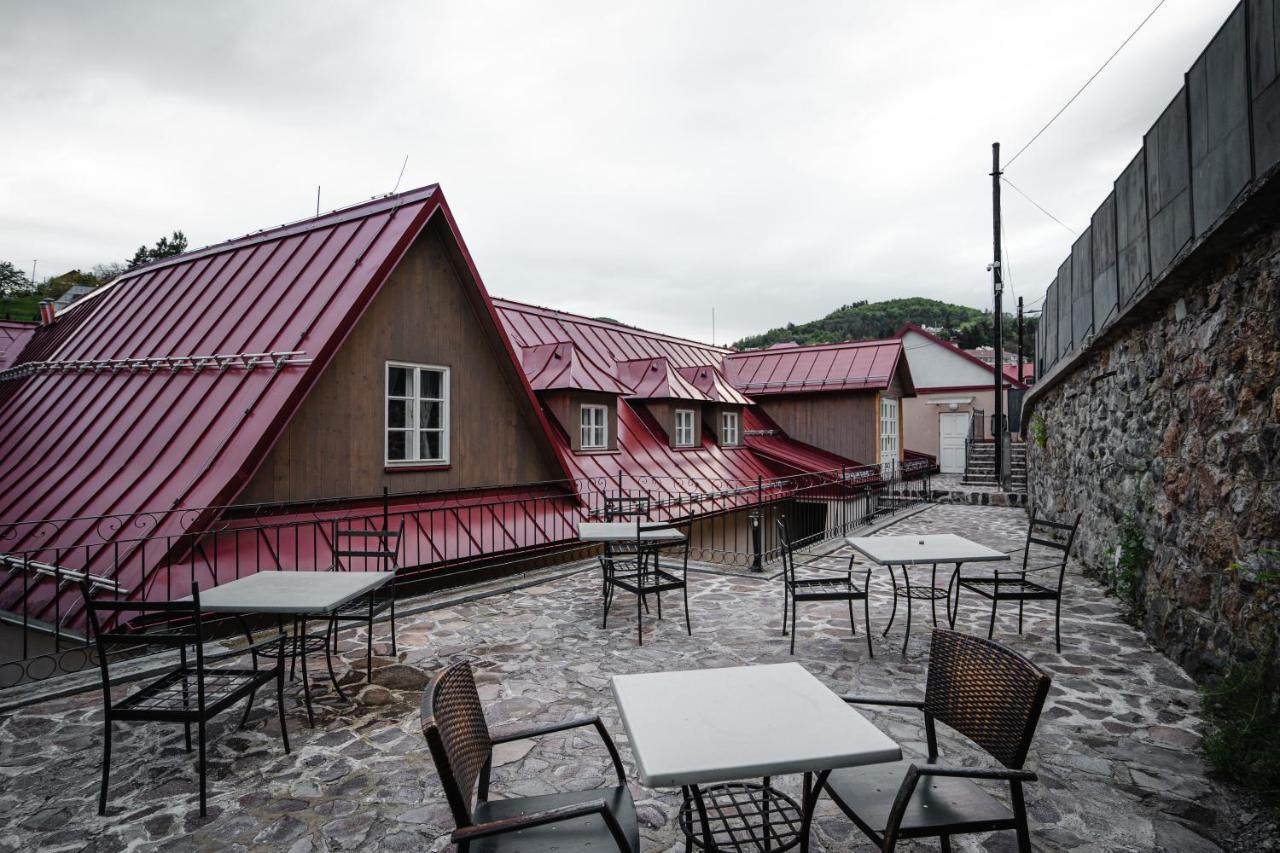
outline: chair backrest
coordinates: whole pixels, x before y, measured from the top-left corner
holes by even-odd
[[[1050,676],[1019,654],[992,641],[944,629],[934,629],[932,637],[924,708],[926,713],[968,737],[1007,767],[1020,768],[1025,761],[1050,685]]]
[[[135,601],[117,598],[98,598],[88,580],[84,579],[80,584],[86,607],[88,626],[95,642],[104,693],[105,707],[111,708],[110,666],[113,661],[124,656],[126,649],[136,655],[152,650],[178,649],[185,665],[188,647],[193,647],[197,671],[204,671],[204,627],[201,617],[198,586],[192,582],[190,601]],[[199,706],[203,707],[202,684],[198,694]]]
[[[790,537],[785,514],[779,514],[776,523],[780,552],[783,562],[785,580],[789,582],[794,580],[794,559]]]
[[[492,744],[470,664],[464,661],[449,667],[435,676],[424,693],[421,711],[421,724],[457,826],[464,827],[471,824],[472,803],[479,777],[492,756]]]
[[[641,518],[647,520],[651,519],[651,499],[647,496],[634,497],[630,496],[606,496],[604,500],[605,521],[614,521],[632,518]]]
[[[1033,509],[1023,552],[1023,570],[1027,569],[1031,556],[1031,549],[1033,545],[1059,552],[1061,556],[1061,563],[1052,563],[1047,567],[1057,567],[1059,571],[1059,588],[1064,576],[1080,521],[1081,515],[1077,514],[1073,522],[1069,524],[1051,521],[1037,516]],[[1065,534],[1065,540],[1060,538]]]
[[[332,523],[331,529],[334,569],[340,571],[350,569],[353,560],[359,560],[361,565],[367,567],[369,559],[376,561],[376,571],[395,571],[398,565],[400,542],[404,528],[404,520],[402,516],[396,528],[388,526],[384,529],[342,526],[337,520]]]

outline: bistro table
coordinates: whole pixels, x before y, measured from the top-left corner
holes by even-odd
[[[845,543],[877,564],[888,568],[893,586],[894,597],[890,620],[881,635],[887,635],[896,616],[898,600],[898,585],[893,567],[901,567],[907,604],[907,618],[903,649],[905,655],[910,636],[913,599],[930,600],[933,625],[937,626],[936,600],[941,599],[946,602],[948,618],[951,617],[951,589],[962,565],[968,562],[1009,561],[1009,555],[954,534],[924,534],[904,536],[846,537]],[[909,575],[910,567],[932,565],[930,583],[926,586],[912,587]],[[954,564],[955,570],[947,587],[937,586],[937,564]]]
[[[345,604],[375,591],[393,579],[394,572],[326,572],[265,570],[200,592],[201,612],[229,613],[239,616],[246,614],[269,614],[277,617],[282,642],[301,659],[304,697],[310,723],[314,726],[306,659],[308,653],[323,650],[331,679],[337,692],[344,700],[348,698],[339,684],[333,669],[330,651],[330,639],[327,635],[306,633],[306,621],[309,616],[330,616]],[[285,616],[293,618],[293,635],[288,637],[284,632]]]
[[[630,743],[641,783],[651,787],[681,787],[684,800],[677,820],[688,841],[705,850],[782,851],[798,845],[807,852],[813,808],[831,769],[901,760],[899,746],[798,663],[779,664],[612,676],[611,685]],[[803,773],[804,791],[801,804],[771,785],[770,776]],[[756,778],[764,780],[758,784],[741,781]]]
[[[581,522],[578,526],[579,537],[583,542],[624,544],[640,542],[660,546],[684,541],[684,535],[666,522],[654,521],[624,522]]]

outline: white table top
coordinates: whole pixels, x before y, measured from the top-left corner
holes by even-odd
[[[593,542],[614,542],[637,541],[637,523],[632,522],[581,522],[578,526],[579,537],[582,541]],[[666,522],[652,522],[640,521],[640,540],[648,542],[683,542],[685,537],[679,530],[666,526]],[[651,526],[658,529],[645,529]]]
[[[200,592],[201,611],[214,612],[299,614],[327,613],[388,583],[394,576],[393,572],[363,572],[261,571]]]
[[[653,788],[742,780],[899,760],[902,756],[898,745],[796,662],[780,664],[612,676],[611,684],[632,748],[641,782]]]
[[[929,535],[848,537],[844,540],[849,546],[880,565],[910,565],[944,563],[961,563],[979,561],[1006,561],[1010,559],[1009,555],[954,534],[933,534]]]

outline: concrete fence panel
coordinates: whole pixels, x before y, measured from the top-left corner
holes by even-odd
[[[1090,225],[1092,260],[1092,306],[1093,310],[1092,327],[1096,336],[1117,316],[1119,305],[1117,274],[1116,196],[1114,190],[1092,216]]]
[[[1051,282],[1047,288],[1040,317],[1039,330],[1042,334],[1044,351],[1043,355],[1046,370],[1056,362],[1058,357],[1057,333],[1056,296],[1055,282]],[[1036,375],[1042,375],[1046,371],[1042,371]]]
[[[1190,243],[1193,234],[1188,137],[1187,87],[1184,86],[1144,137],[1150,241],[1151,270],[1153,280],[1158,279],[1180,251]]]
[[[1071,270],[1072,260],[1070,255],[1059,267],[1056,283],[1056,299],[1055,312],[1057,316],[1058,344],[1057,352],[1060,359],[1073,350],[1072,323],[1072,289]]]
[[[1255,176],[1260,176],[1280,161],[1280,0],[1248,0],[1246,20],[1248,33],[1249,85],[1252,101],[1252,126],[1255,166]]]
[[[1193,214],[1197,237],[1205,235],[1252,179],[1249,124],[1249,99],[1246,76],[1245,31],[1245,9],[1239,5],[1192,67],[1187,77],[1190,137]]]
[[[1116,217],[1117,269],[1120,305],[1126,306],[1149,287],[1151,282],[1148,231],[1145,162],[1144,152],[1139,151],[1115,183],[1114,193]]]
[[[1093,332],[1092,268],[1091,251],[1091,228],[1086,228],[1072,246],[1071,265],[1071,292],[1073,343],[1074,348],[1079,349],[1087,336]]]

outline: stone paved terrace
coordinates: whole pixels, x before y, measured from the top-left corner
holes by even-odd
[[[644,851],[677,850],[677,791],[644,789],[635,780],[626,741],[607,683],[611,674],[787,661],[779,624],[782,593],[777,581],[738,574],[691,574],[694,636],[686,637],[678,608],[649,623],[646,645],[638,649],[629,608],[617,605],[608,630],[601,630],[598,569],[586,569],[504,594],[453,604],[401,619],[399,660],[375,659],[377,686],[363,689],[359,704],[347,704],[321,688],[316,728],[307,728],[297,683],[289,691],[292,755],[282,751],[272,707],[263,699],[245,731],[237,731],[238,713],[228,713],[212,726],[209,818],[198,818],[194,763],[182,750],[181,730],[154,724],[118,727],[109,816],[96,815],[101,738],[100,696],[93,693],[25,708],[0,720],[0,849],[53,851],[188,850],[446,850],[451,820],[418,725],[418,702],[428,672],[465,657],[475,663],[491,727],[559,721],[598,708],[621,746],[641,815]],[[1041,777],[1028,793],[1036,849],[1090,851],[1195,851],[1237,848],[1227,831],[1248,819],[1232,794],[1210,779],[1199,746],[1196,692],[1188,678],[1120,619],[1116,604],[1093,583],[1074,573],[1068,580],[1063,655],[1054,653],[1049,612],[1032,605],[1025,635],[1016,636],[1013,610],[998,619],[997,635],[1051,672],[1055,683],[1028,763]],[[888,579],[878,576],[873,605],[876,658],[868,660],[863,636],[851,637],[842,604],[802,606],[796,659],[839,692],[920,695],[927,661],[927,625],[919,618],[907,656],[900,655],[901,621],[885,639],[877,634],[889,614]],[[520,795],[605,783],[608,759],[589,731],[503,746],[497,751],[493,793]],[[1019,545],[1026,520],[1022,510],[939,505],[905,518],[882,534],[952,531],[1007,550]],[[815,851],[850,851],[874,849],[824,797],[814,824]],[[910,754],[922,754],[923,736],[916,714],[881,711],[870,716]],[[957,850],[1013,850],[1012,832],[956,839]],[[988,613],[969,599],[958,628],[984,632]],[[945,728],[941,746],[945,757],[977,756]],[[343,651],[355,666],[364,666],[361,637],[347,635]],[[344,677],[357,681],[362,673],[343,663]],[[898,849],[937,850],[924,843]]]

